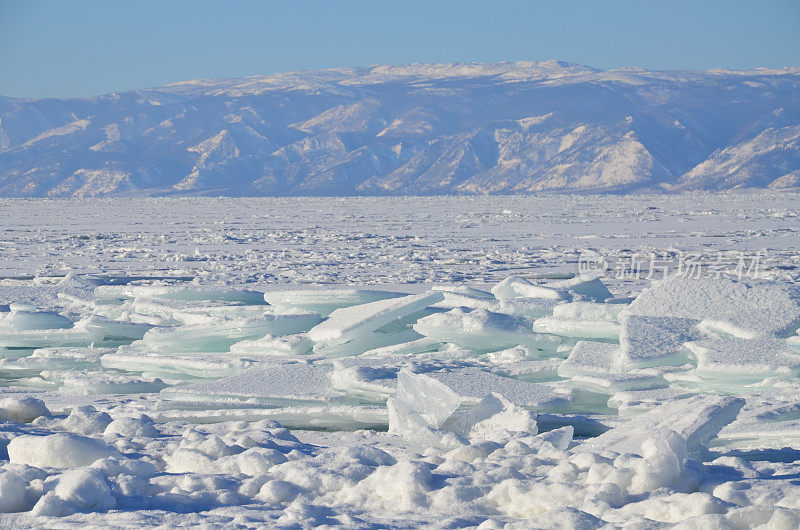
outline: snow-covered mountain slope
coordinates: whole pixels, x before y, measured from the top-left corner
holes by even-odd
[[[83,99],[26,100],[0,97],[0,196],[96,196],[137,194],[160,195],[342,195],[534,193],[548,191],[624,192],[638,190],[726,190],[736,188],[800,188],[800,68],[740,71],[665,72],[630,69],[607,71],[552,61],[507,63],[382,66],[302,72],[228,80],[193,80],[160,87]]]

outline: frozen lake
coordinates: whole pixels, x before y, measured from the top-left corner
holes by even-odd
[[[800,195],[784,194],[661,196],[31,200],[0,200],[0,527],[139,526],[313,527],[645,528],[796,528],[800,523],[800,334]]]
[[[767,260],[779,268],[796,266],[795,252],[800,244],[800,194],[744,194],[740,195],[483,197],[359,198],[131,199],[37,200],[0,199],[0,276],[12,277],[73,271],[118,276],[172,276],[197,278],[204,283],[259,284],[384,284],[456,282],[493,283],[512,273],[532,276],[574,272],[581,249],[604,249],[612,256],[638,251],[684,250],[711,254],[717,250],[748,251],[768,249]]]

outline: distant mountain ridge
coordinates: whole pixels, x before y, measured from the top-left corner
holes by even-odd
[[[0,197],[42,197],[146,195],[314,195],[483,194],[558,192],[609,192],[762,189],[800,189],[800,68],[691,71],[651,71],[631,68],[607,71],[559,61],[485,64],[424,64],[335,69],[220,80],[193,80],[159,87],[81,99],[20,99],[0,97]]]

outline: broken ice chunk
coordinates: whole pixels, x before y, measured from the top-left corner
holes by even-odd
[[[553,308],[553,317],[574,320],[582,320],[602,322],[619,322],[619,316],[622,311],[626,309],[627,305],[620,303],[571,302],[569,303],[560,303]]]
[[[446,304],[449,296],[454,295],[461,295],[469,297],[473,299],[480,299],[496,301],[495,296],[489,292],[464,285],[443,285],[431,287],[433,291],[442,291],[445,295],[445,299],[439,304]],[[446,308],[446,305],[441,306]]]
[[[264,299],[280,313],[295,308],[318,313],[323,316],[327,316],[335,309],[359,305],[386,299],[402,297],[402,293],[383,291],[347,289],[323,289],[319,290],[291,290],[271,291],[264,294]]]
[[[612,298],[611,294],[599,278],[590,278],[579,276],[569,279],[556,281],[540,284],[536,284],[517,276],[512,276],[505,279],[492,288],[492,292],[498,299],[503,300],[518,298],[540,298],[554,300],[568,300],[573,299],[597,301],[602,301]]]
[[[702,446],[712,438],[726,425],[734,420],[745,403],[744,399],[727,396],[697,396],[664,404],[622,425],[585,442],[575,450],[596,452],[602,450],[642,455],[642,443],[654,432],[664,429],[671,429],[686,440],[687,452],[696,453],[702,450]]]
[[[243,371],[250,368],[254,365],[254,360],[235,358],[227,358],[217,353],[175,353],[157,352],[143,348],[138,342],[133,345],[120,347],[116,352],[106,353],[100,358],[101,365],[106,369],[145,373],[150,376],[174,379],[199,378],[215,378],[226,377]]]
[[[0,370],[14,372],[23,372],[27,371],[36,372],[43,370],[85,369],[97,366],[102,355],[114,352],[113,348],[73,347],[37,348],[29,356],[16,359],[0,359]]]
[[[397,363],[389,359],[354,357],[334,361],[334,367],[331,373],[331,379],[333,387],[349,395],[371,403],[383,404],[397,390],[397,373],[399,369]]]
[[[551,386],[546,384],[536,384],[501,376],[479,368],[470,367],[443,371],[428,372],[426,375],[446,385],[459,396],[462,402],[466,404],[475,404],[488,395],[494,392],[500,394],[513,403],[530,410],[543,410],[557,412],[566,412],[575,400],[574,393],[571,389]]]
[[[735,423],[725,427],[719,434],[717,438],[708,444],[712,448],[719,448],[726,452],[732,450],[756,450],[773,449],[777,450],[797,447],[800,443],[800,420],[796,419],[781,421],[758,422],[742,424]]]
[[[531,324],[528,319],[479,309],[468,311],[457,307],[449,312],[430,315],[421,319],[412,328],[424,336],[455,344],[476,351],[491,351],[521,345],[540,352],[554,353],[560,341],[556,336],[531,333]]]
[[[67,318],[53,311],[48,311],[36,310],[33,306],[26,304],[13,303],[9,305],[10,311],[6,313],[0,313],[0,328],[12,331],[19,331],[63,329],[72,327],[72,322]]]
[[[330,379],[331,366],[301,363],[286,363],[254,368],[242,373],[211,382],[197,383],[179,387],[168,387],[161,392],[162,397],[174,400],[207,403],[251,404],[261,406],[319,406],[331,403],[356,403],[346,398],[343,393],[334,389]]]
[[[453,416],[444,424],[444,428],[467,438],[471,441],[491,441],[503,444],[507,443],[515,434],[522,433],[529,435],[537,435],[537,426],[533,413],[511,402],[500,394],[492,393],[485,397],[466,413]]]
[[[552,316],[539,318],[534,323],[533,330],[539,332],[579,338],[591,338],[612,340],[617,341],[620,330],[618,318],[619,313],[626,307],[622,304],[605,304],[586,302],[574,302],[572,303],[560,303],[554,307]]]
[[[96,334],[74,327],[66,329],[41,330],[19,331],[3,331],[0,335],[0,348],[32,348],[88,346],[98,340]]]
[[[221,320],[233,320],[259,317],[266,313],[272,313],[274,309],[260,305],[244,305],[227,302],[170,300],[160,298],[138,297],[119,306],[105,306],[109,307],[117,307],[132,316],[162,325],[200,325],[213,324]],[[99,314],[99,308],[94,308],[95,314]]]
[[[699,377],[707,379],[718,379],[729,384],[735,381],[742,385],[760,381],[768,377],[795,378],[800,374],[800,354],[788,347],[785,340],[768,338],[760,339],[731,339],[707,340],[688,342],[684,345],[690,350],[697,360],[696,372]]]
[[[156,421],[192,421],[198,423],[211,423],[233,421],[245,421],[274,420],[287,428],[337,431],[366,429],[385,430],[388,425],[388,411],[383,407],[356,405],[321,405],[312,407],[302,406],[267,408],[207,408],[200,410],[190,408],[182,410],[170,410],[158,411],[151,414]],[[215,403],[221,407],[227,407],[226,403]]]
[[[407,370],[401,370],[397,376],[398,383],[396,391],[389,400],[390,419],[389,432],[401,432],[400,424],[422,422],[425,426],[438,429],[445,421],[461,404],[461,397],[446,385],[424,374],[415,374]]]
[[[218,301],[239,302],[251,305],[264,305],[263,293],[254,291],[238,290],[227,288],[214,288],[198,286],[172,285],[103,285],[95,288],[95,295],[102,300],[133,299],[140,296],[159,298],[171,300],[202,301]]]
[[[620,325],[615,322],[582,320],[561,318],[553,316],[538,318],[533,325],[533,330],[539,333],[547,333],[562,336],[580,338],[589,338],[614,340],[618,339],[620,332]]]
[[[60,371],[49,370],[41,372],[40,377],[46,381],[51,382],[60,387],[60,391],[65,392],[88,395],[95,394],[119,394],[152,393],[158,392],[167,386],[161,379],[143,376],[118,374],[96,371],[91,372],[85,371]]]
[[[234,344],[229,348],[232,353],[249,354],[249,355],[258,354],[296,356],[308,354],[311,350],[313,343],[305,334],[294,334],[280,337],[276,337],[272,335],[267,335],[259,339],[241,341]]]
[[[558,304],[559,300],[540,298],[518,298],[498,300],[492,294],[472,289],[460,289],[456,291],[441,290],[445,298],[431,307],[447,309],[461,308],[478,309],[521,316],[540,317],[551,314],[554,307]]]
[[[101,340],[120,340],[131,341],[140,339],[154,326],[146,324],[111,320],[100,316],[94,315],[76,323],[76,328],[85,330],[96,335]]]
[[[313,340],[331,345],[342,344],[374,331],[402,318],[417,312],[443,299],[442,292],[429,292],[421,294],[383,300],[368,303],[334,310],[327,319],[308,331],[308,337]]]
[[[575,346],[569,356],[558,368],[558,376],[570,378],[576,383],[594,390],[612,393],[622,390],[656,388],[667,386],[666,382],[657,371],[650,369],[631,370],[621,369],[617,363],[620,353],[620,347],[613,344],[585,341],[579,341]]]
[[[566,291],[573,295],[576,300],[584,300],[600,302],[613,298],[613,296],[607,288],[598,277],[590,277],[581,275],[568,279],[552,282],[546,285],[550,288]]]
[[[688,360],[687,351],[683,345],[685,342],[701,338],[701,334],[696,328],[697,321],[689,318],[654,316],[644,316],[629,314],[623,314],[621,318],[622,322],[620,337],[620,364],[629,367],[642,367],[685,364]]]
[[[702,321],[705,329],[742,338],[753,338],[773,335],[787,336],[795,331],[800,323],[800,286],[757,280],[709,279],[693,279],[677,273],[665,279],[652,283],[650,287],[643,290],[624,312],[631,315],[686,318]]]
[[[522,297],[527,298],[539,298],[555,300],[565,300],[569,297],[567,293],[551,287],[536,285],[526,279],[516,276],[511,276],[501,281],[490,290],[498,300],[504,300]]]
[[[561,379],[557,373],[557,369],[563,360],[556,358],[542,359],[518,360],[498,359],[497,354],[502,354],[505,352],[493,352],[487,356],[496,366],[492,371],[504,376],[535,383],[542,382],[555,381]],[[504,351],[509,352],[518,350],[518,348]]]
[[[664,403],[690,397],[696,393],[690,390],[671,387],[662,388],[643,390],[629,390],[617,392],[609,398],[608,403],[609,407],[618,409],[618,412],[621,417],[630,417],[638,415],[648,411]]]

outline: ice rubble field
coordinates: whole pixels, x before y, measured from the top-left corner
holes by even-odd
[[[80,201],[7,201],[3,226],[0,300],[0,526],[189,526],[347,527],[614,528],[797,528],[800,524],[800,300],[797,216],[790,207],[796,196],[695,198],[689,199],[638,198],[627,204],[615,198],[582,198],[571,203],[589,207],[582,221],[565,219],[563,202],[510,198],[441,201],[464,226],[447,225],[448,214],[430,209],[435,200],[343,200],[317,228],[275,229],[256,212],[265,205],[276,219],[297,207],[300,200],[98,202],[85,224],[64,228],[63,218],[79,217]],[[613,255],[635,248],[768,248],[759,278],[673,276],[658,281],[565,275],[586,238]],[[274,266],[282,256],[297,267],[291,282]],[[357,218],[375,226],[346,240]],[[399,204],[417,235],[405,237],[400,220]],[[204,216],[216,208],[221,225]]]

